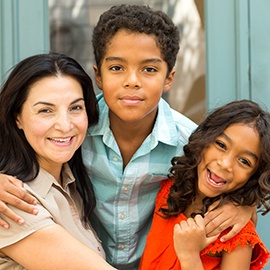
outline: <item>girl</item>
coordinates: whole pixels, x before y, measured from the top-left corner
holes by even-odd
[[[140,270],[177,269],[227,269],[232,270],[261,269],[269,257],[269,253],[256,232],[254,224],[250,221],[235,237],[226,242],[221,242],[220,238],[226,231],[222,232],[219,238],[215,237],[207,238],[205,234],[205,224],[202,216],[207,215],[208,207],[214,202],[218,203],[217,207],[232,201],[235,205],[251,206],[256,205],[263,207],[262,211],[264,215],[269,211],[270,173],[270,114],[262,110],[257,103],[245,100],[230,103],[213,111],[198,127],[190,137],[188,143],[184,148],[184,155],[180,157],[173,157],[170,179],[164,181],[156,199],[156,207],[152,226],[148,236],[146,245],[140,266]]]

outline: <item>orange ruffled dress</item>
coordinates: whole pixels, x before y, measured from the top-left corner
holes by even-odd
[[[156,213],[162,205],[166,204],[166,200],[172,183],[168,180],[164,180],[160,190],[158,193],[156,201],[156,207],[152,225],[146,241],[146,246],[141,261],[139,269],[142,270],[167,270],[172,269],[177,270],[181,270],[180,264],[173,247],[173,231],[174,225],[182,220],[186,220],[188,218],[183,214],[181,214],[176,217],[172,217],[168,219],[164,219],[158,215]],[[221,257],[212,257],[207,255],[210,253],[215,254],[223,250],[230,251],[234,250],[237,246],[245,246],[248,242],[254,249],[250,269],[255,270],[263,268],[267,262],[270,256],[270,254],[266,247],[261,240],[256,231],[255,227],[251,221],[233,238],[223,243],[218,239],[210,245],[201,251],[201,259],[205,270],[216,269],[220,269]],[[229,230],[225,230],[222,234],[224,234]]]

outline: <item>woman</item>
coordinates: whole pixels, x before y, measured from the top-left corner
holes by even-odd
[[[104,259],[105,255],[100,243],[91,227],[88,217],[95,206],[95,199],[92,186],[84,167],[81,154],[81,145],[85,137],[88,126],[98,122],[98,113],[95,96],[90,78],[76,61],[66,56],[59,54],[52,53],[32,56],[22,61],[15,66],[4,85],[0,94],[0,172],[16,176],[25,182],[25,188],[37,199],[39,212],[36,217],[13,207],[13,211],[20,214],[26,222],[20,225],[11,220],[7,220],[10,225],[10,230],[0,227],[0,269],[108,269],[115,269],[106,263]],[[7,219],[0,214],[2,219]]]

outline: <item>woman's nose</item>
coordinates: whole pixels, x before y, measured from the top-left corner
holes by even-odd
[[[57,116],[55,124],[55,128],[62,131],[62,132],[66,132],[70,131],[73,127],[73,124],[69,115],[67,114],[62,114]]]

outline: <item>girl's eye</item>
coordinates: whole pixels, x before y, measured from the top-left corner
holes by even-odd
[[[226,147],[224,143],[220,141],[216,141],[215,143],[219,148],[226,149]]]
[[[239,159],[241,163],[247,166],[251,167],[251,164],[247,159],[241,158]]]

